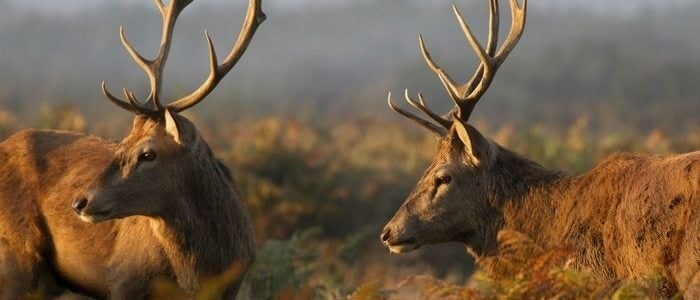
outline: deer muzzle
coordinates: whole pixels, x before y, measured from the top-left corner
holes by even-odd
[[[418,225],[419,225],[416,219],[409,215],[404,209],[400,209],[397,213],[385,226],[380,236],[380,239],[383,245],[389,249],[393,253],[405,253],[419,248],[422,244],[416,236]]]
[[[405,238],[397,234],[389,228],[385,226],[385,228],[380,236],[380,239],[384,246],[388,248],[390,252],[398,254],[412,251],[420,247],[414,238]]]
[[[90,223],[96,223],[107,219],[110,214],[109,210],[104,210],[96,209],[94,203],[95,194],[93,191],[89,191],[84,195],[75,199],[72,203],[72,207],[74,212],[82,221]]]

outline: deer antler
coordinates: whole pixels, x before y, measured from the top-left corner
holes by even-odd
[[[419,44],[425,60],[429,67],[439,78],[456,106],[458,119],[467,122],[476,104],[489,87],[498,69],[517,43],[522,35],[525,25],[527,0],[523,0],[522,8],[516,0],[509,0],[512,20],[510,30],[502,46],[496,51],[498,41],[499,21],[499,9],[497,0],[489,0],[489,34],[486,48],[482,47],[471,31],[458,9],[453,5],[453,10],[465,36],[480,60],[480,65],[469,81],[462,85],[456,84],[447,73],[435,63],[425,45],[423,38],[419,34]],[[431,111],[425,104],[419,92],[420,104],[413,101],[406,92],[406,99],[408,103],[422,111],[442,126],[449,130],[452,124],[448,119],[449,113],[445,116],[441,116]],[[428,121],[408,112],[395,107],[389,97],[389,104],[392,109],[409,118],[439,135],[444,135],[444,131]]]
[[[154,117],[160,117],[163,109],[160,100],[162,81],[162,73],[169,54],[172,38],[172,34],[177,18],[181,12],[193,0],[171,0],[167,6],[160,0],[154,0],[162,16],[163,24],[160,47],[158,54],[155,59],[149,60],[140,55],[126,38],[123,27],[120,27],[120,37],[123,45],[138,65],[142,68],[149,78],[151,89],[150,94],[145,104],[138,100],[132,92],[125,88],[123,92],[127,102],[114,96],[107,90],[105,82],[102,82],[102,90],[106,97],[118,106],[134,113]],[[262,0],[249,0],[245,21],[233,48],[223,63],[219,65],[215,50],[209,34],[205,31],[205,36],[209,51],[210,61],[210,74],[201,87],[189,95],[164,106],[173,112],[180,112],[195,105],[206,97],[216,86],[221,79],[233,68],[245,51],[258,27],[267,18],[260,8]]]

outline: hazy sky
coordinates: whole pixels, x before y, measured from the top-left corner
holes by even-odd
[[[105,0],[75,0],[67,1],[45,0],[34,0],[30,1],[22,0],[0,0],[0,2],[5,1],[13,4],[22,9],[36,9],[48,12],[52,12],[69,13],[77,10],[95,7],[109,2]],[[354,0],[265,0],[264,5],[273,5],[277,7],[293,8],[305,5],[324,5],[335,4],[341,2],[352,1]],[[137,4],[152,5],[153,1],[149,0],[119,0],[118,2],[125,5],[132,4]],[[238,1],[242,2],[245,0],[198,0],[197,2],[215,3],[220,2],[227,2]]]
[[[481,36],[485,34],[487,0],[263,0],[263,7],[270,17],[254,40],[253,47],[212,98],[206,110],[224,115],[232,103],[223,98],[241,96],[236,108],[256,113],[262,106],[253,103],[275,104],[277,112],[327,112],[342,115],[348,110],[387,114],[385,100],[387,91],[420,90],[430,99],[446,98],[441,85],[423,63],[416,41],[417,33],[424,33],[432,53],[457,78],[465,78],[476,60],[449,10],[449,3],[456,3]],[[486,97],[502,100],[480,105],[481,116],[525,122],[532,120],[570,121],[580,112],[611,111],[609,101],[620,107],[632,103],[646,103],[633,111],[641,124],[666,124],[669,129],[679,122],[697,123],[697,82],[700,58],[700,40],[695,32],[700,28],[697,0],[530,0],[529,30]],[[126,23],[128,37],[145,56],[154,55],[159,22],[153,0],[0,0],[0,70],[0,101],[31,116],[34,112],[32,104],[41,101],[52,103],[90,103],[91,108],[107,113],[112,111],[100,93],[99,82],[105,80],[115,89],[126,86],[144,95],[147,89],[143,74],[126,54],[118,39],[117,28]],[[207,58],[201,30],[208,27],[220,52],[232,43],[246,0],[197,0],[179,27],[166,83],[174,94],[196,88],[207,73]],[[435,102],[447,110],[449,101]],[[26,12],[43,10],[43,16]],[[576,103],[563,104],[562,97]],[[608,113],[608,120],[616,119],[614,113]],[[24,11],[13,15],[15,6]],[[529,102],[538,101],[546,110]]]
[[[608,0],[590,0],[579,2],[573,1],[551,0],[533,0],[530,5],[554,7],[558,9],[567,8],[574,6],[611,14],[635,12],[642,8],[663,9],[668,6],[680,3],[687,3],[695,0]],[[104,4],[109,2],[106,0],[75,0],[67,1],[45,0],[0,0],[0,3],[4,2],[11,3],[15,6],[24,9],[41,10],[47,12],[70,13],[77,10],[90,8]],[[339,3],[353,1],[383,1],[381,0],[264,0],[266,6],[273,6],[279,9],[294,9],[309,5],[321,6],[326,5],[333,5]],[[126,5],[139,3],[151,5],[153,1],[147,0],[119,0],[119,2]],[[198,0],[198,2],[203,2],[214,3],[218,2],[245,1],[243,0]],[[475,1],[477,0],[428,0],[436,2],[450,2]],[[421,2],[427,0],[408,0]]]

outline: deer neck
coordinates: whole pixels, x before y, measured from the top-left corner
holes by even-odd
[[[558,204],[556,186],[560,185],[564,178],[560,172],[548,170],[535,162],[520,156],[504,148],[499,148],[490,184],[486,185],[492,190],[487,192],[491,205],[495,208],[494,219],[498,220],[485,236],[486,241],[484,249],[479,249],[476,254],[487,255],[498,251],[500,242],[498,236],[499,232],[504,230],[518,232],[540,245],[545,245],[550,239],[551,232],[549,229],[555,218]]]
[[[238,192],[234,187],[227,168],[212,155],[207,147],[201,155],[195,155],[196,159],[188,165],[188,174],[185,192],[176,202],[185,207],[173,209],[171,214],[151,220],[151,228],[162,246],[176,276],[179,285],[187,290],[194,291],[199,288],[199,278],[219,274],[241,263],[247,266],[254,256],[254,249],[245,246],[255,244],[249,217],[243,208]]]

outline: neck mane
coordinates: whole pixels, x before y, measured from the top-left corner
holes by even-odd
[[[497,235],[500,230],[510,230],[522,233],[540,245],[547,245],[547,241],[551,240],[551,233],[548,229],[554,220],[558,205],[555,191],[557,186],[563,183],[565,178],[561,172],[548,170],[537,163],[499,146],[492,168],[490,179],[486,186],[486,194],[491,205],[496,208],[497,221],[487,231],[483,248],[476,248],[471,250],[477,256],[489,255],[498,249]]]
[[[190,175],[186,184],[187,188],[177,202],[184,206],[172,210],[169,216],[151,220],[151,227],[162,246],[176,276],[179,285],[190,291],[199,289],[199,278],[220,274],[234,267],[246,268],[255,256],[255,243],[250,218],[242,206],[241,197],[234,184],[228,168],[215,157],[204,142],[190,151],[200,151],[192,156],[196,159],[187,162],[186,171]]]
[[[558,186],[568,181],[561,172],[548,170],[536,163],[498,145],[497,150],[488,178],[484,184],[484,194],[490,206],[490,214],[482,218],[495,221],[487,223],[478,240],[468,241],[468,250],[475,258],[478,264],[492,276],[512,276],[523,270],[521,266],[527,266],[527,260],[541,254],[543,249],[547,249],[553,239],[552,235],[557,229],[552,227],[561,198],[555,192]]]

